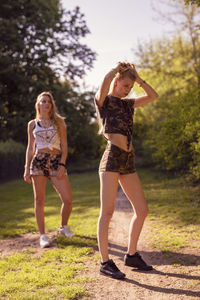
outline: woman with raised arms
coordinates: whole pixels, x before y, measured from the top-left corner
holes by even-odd
[[[130,202],[133,208],[134,213],[130,223],[129,232],[128,250],[124,258],[125,265],[147,271],[152,270],[152,266],[148,265],[137,251],[137,245],[144,221],[148,213],[148,209],[141,183],[135,169],[134,158],[134,151],[132,143],[133,123],[133,119],[134,109],[147,104],[155,100],[158,96],[154,89],[139,76],[133,64],[125,63],[118,63],[117,67],[113,69],[105,75],[104,79],[95,97],[95,104],[100,128],[98,133],[102,133],[107,140],[107,146],[100,163],[99,169],[101,206],[97,229],[99,250],[101,255],[100,273],[118,279],[123,279],[126,275],[120,271],[112,259],[109,258],[108,249],[108,230],[110,221],[114,211],[117,191],[119,183]],[[126,99],[136,82],[144,91],[145,95],[132,99]]]

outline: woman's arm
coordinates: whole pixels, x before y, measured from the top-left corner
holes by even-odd
[[[127,64],[125,63],[121,63],[120,61],[117,66],[107,73],[104,78],[102,83],[101,83],[100,87],[95,96],[96,101],[97,105],[101,107],[103,104],[105,99],[108,94],[110,89],[110,85],[112,81],[118,72],[124,69],[125,68],[127,68]]]
[[[33,133],[33,132],[35,121],[33,120],[28,123],[27,131],[28,135],[28,143],[26,151],[26,158],[24,174],[24,179],[26,182],[31,183],[30,172],[30,166],[35,150],[35,139]]]
[[[65,120],[59,120],[59,133],[60,137],[61,151],[61,158],[60,163],[64,164],[65,165],[68,152],[67,137],[67,130],[66,125],[64,121]],[[64,175],[65,171],[65,167],[62,165],[60,165],[59,168],[58,175],[56,175],[60,178]]]
[[[134,65],[132,63],[131,68],[133,69],[136,76],[136,81],[144,91],[146,95],[139,97],[135,98],[134,107],[134,108],[142,106],[151,102],[157,99],[158,97],[158,95],[154,89],[142,79],[141,79],[136,70]]]

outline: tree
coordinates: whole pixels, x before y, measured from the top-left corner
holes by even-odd
[[[170,2],[175,13],[163,16],[173,21],[173,16],[177,16],[178,12],[180,15],[182,15],[181,22],[177,28],[177,32],[172,36],[166,36],[160,39],[147,41],[148,42],[143,43],[139,41],[137,49],[134,51],[138,61],[137,65],[144,78],[148,78],[148,81],[157,89],[159,96],[159,101],[156,102],[141,109],[145,118],[148,118],[148,122],[154,122],[155,119],[163,119],[163,112],[165,109],[166,101],[171,102],[174,96],[177,96],[187,91],[188,87],[193,86],[199,87],[200,81],[200,46],[199,33],[196,28],[200,14],[199,15],[200,9],[195,7],[185,9],[183,2],[178,1],[178,3]],[[175,19],[175,23],[177,24],[177,19]],[[179,12],[174,9],[177,8]]]
[[[94,120],[95,116],[94,100],[94,92],[86,92],[68,91],[68,97],[63,101],[65,94],[65,90],[67,91],[68,87],[66,83],[63,83],[61,88],[54,93],[57,100],[58,107],[60,112],[62,116],[66,116],[65,120],[67,125],[68,138],[69,152],[69,159],[75,159],[79,157],[79,159],[84,156],[91,159],[99,157],[99,150],[101,142],[101,137],[97,136],[97,130],[95,123],[91,121]]]
[[[159,23],[159,20],[163,22],[165,21],[174,25],[175,30],[174,33],[177,37],[178,34],[183,39],[189,42],[191,45],[192,52],[191,53],[192,58],[192,62],[196,76],[196,79],[200,88],[200,54],[199,49],[197,44],[199,41],[199,34],[200,12],[200,8],[195,5],[185,5],[183,0],[179,0],[166,2],[162,0],[160,0],[161,7],[154,6],[154,11],[158,14],[157,20]],[[169,12],[166,14],[165,10],[165,6],[167,6]],[[163,9],[162,7],[163,4]]]
[[[0,106],[0,139],[14,138],[16,140],[23,140],[25,131],[23,129],[24,125],[34,114],[34,101],[38,93],[45,90],[49,90],[54,91],[61,86],[60,79],[61,74],[67,81],[69,86],[65,90],[66,94],[64,99],[68,97],[71,89],[70,85],[75,83],[76,77],[82,77],[85,73],[86,69],[91,68],[96,54],[84,44],[79,41],[89,33],[83,14],[78,7],[71,11],[64,11],[59,0],[21,0],[17,1],[7,0],[0,1],[0,95],[1,99]]]
[[[148,105],[136,111],[136,123],[140,134],[136,134],[136,155],[138,147],[140,151],[139,154],[143,153],[146,160],[148,162],[153,160],[157,167],[167,170],[175,170],[177,171],[191,173],[194,180],[200,180],[200,174],[199,145],[200,141],[199,136],[200,123],[199,119],[200,109],[199,91],[200,53],[200,43],[198,31],[196,29],[199,9],[192,7],[183,11],[183,16],[181,24],[182,34],[178,28],[172,37],[164,37],[158,40],[152,40],[144,44],[140,43],[136,52],[138,59],[138,65],[143,78],[153,86],[159,95],[158,101]],[[179,5],[179,13],[181,9]],[[141,137],[140,132],[143,132]],[[190,19],[194,21],[189,22]]]
[[[198,154],[200,122],[199,123],[200,108],[199,97],[200,95],[198,89],[190,89],[188,92],[180,96],[175,96],[170,104],[165,109],[165,118],[152,127],[148,133],[151,139],[147,139],[144,144],[153,151],[153,155],[154,161],[159,162],[159,164],[162,169],[171,170],[187,171],[191,170],[193,173],[193,169],[200,161],[196,159]],[[198,175],[200,180],[200,172]]]
[[[196,5],[200,6],[200,0],[185,0],[185,4],[189,4]]]

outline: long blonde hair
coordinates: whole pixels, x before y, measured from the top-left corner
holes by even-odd
[[[53,123],[58,131],[59,133],[60,131],[60,122],[65,120],[64,119],[64,118],[57,113],[56,110],[57,110],[56,107],[55,101],[52,94],[49,92],[42,92],[37,96],[35,105],[36,113],[36,119],[40,119],[41,117],[39,106],[39,101],[40,101],[42,96],[46,96],[49,97],[50,100],[52,105],[51,108],[51,110],[49,114],[50,120],[52,120]]]
[[[113,92],[113,91],[115,87],[116,81],[119,80],[123,79],[127,77],[134,81],[135,83],[136,77],[136,76],[133,70],[129,67],[126,67],[128,68],[124,70],[117,73],[113,80],[111,84],[110,91],[108,92]],[[103,130],[103,125],[101,120],[100,118],[99,111],[97,108],[97,120],[99,127],[98,134],[102,134]]]

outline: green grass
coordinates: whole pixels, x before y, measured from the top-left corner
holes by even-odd
[[[99,212],[99,180],[97,172],[74,174],[69,176],[73,193],[74,203],[69,225],[76,236],[68,239],[58,236],[55,247],[42,251],[39,257],[35,249],[29,249],[0,259],[0,298],[11,299],[78,299],[87,297],[87,292],[84,284],[89,280],[93,280],[84,275],[88,265],[96,263],[97,258],[94,254],[94,249],[97,245],[96,236],[96,225]],[[149,205],[149,214],[148,219],[151,226],[151,233],[152,245],[167,255],[183,247],[192,247],[200,249],[200,197],[199,190],[193,188],[186,183],[183,178],[170,177],[155,171],[139,169],[139,173]],[[1,214],[0,221],[0,237],[5,238],[37,231],[34,214],[32,186],[25,183],[21,180],[0,184],[0,210]],[[60,223],[60,200],[49,182],[47,188],[47,198],[45,204],[46,228],[49,232],[57,229]]]
[[[93,259],[94,248],[97,244],[96,235],[96,226],[99,210],[99,181],[97,173],[89,173],[78,175],[70,175],[70,181],[73,193],[74,203],[73,211],[69,223],[73,232],[75,232],[77,236],[66,239],[60,235],[57,240],[57,247],[51,248],[44,252],[38,257],[33,249],[23,252],[16,253],[8,257],[2,257],[0,261],[0,298],[13,299],[77,299],[87,295],[87,292],[84,286],[86,281],[92,280],[83,275],[86,268],[86,261]],[[37,231],[34,215],[32,187],[21,180],[18,180],[0,185],[0,191],[1,195],[0,206],[1,215],[0,222],[0,234],[1,238],[10,237],[23,234],[27,232],[33,232]],[[60,207],[61,203],[56,193],[49,182],[47,188],[47,197],[45,205],[46,227],[47,231],[51,231],[57,229],[60,223]]]
[[[152,235],[153,241],[151,245],[163,251],[170,251],[184,247],[191,247],[199,249],[200,247],[200,188],[195,189],[187,183],[186,183],[183,177],[167,176],[164,174],[147,170],[140,170],[139,173],[142,181],[149,207],[149,215],[148,217],[150,221],[152,229]]]
[[[78,273],[83,270],[84,262],[92,251],[85,247],[76,249],[76,251],[73,246],[66,249],[54,249],[43,253],[41,257],[31,257],[31,254],[27,250],[27,253],[19,253],[3,259],[0,262],[0,293],[1,297],[6,297],[6,299],[72,299],[76,297],[86,295],[83,285],[88,279],[86,276],[78,276]],[[79,259],[77,262],[77,255]]]
[[[11,237],[29,232],[33,232],[37,231],[34,214],[33,205],[33,197],[32,186],[20,180],[16,180],[0,185],[0,195],[1,193],[0,206],[1,215],[0,222],[0,238]],[[73,206],[73,213],[71,214],[69,226],[76,227],[76,234],[81,235],[90,235],[96,233],[96,220],[99,210],[99,181],[97,173],[85,173],[80,175],[71,175],[69,177],[74,199]],[[47,195],[45,203],[45,223],[47,232],[57,229],[60,224],[60,215],[59,217],[61,202],[57,195],[50,182],[47,183]]]

